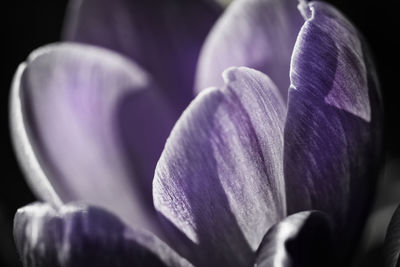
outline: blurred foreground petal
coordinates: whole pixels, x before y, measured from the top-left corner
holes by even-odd
[[[149,76],[137,66],[118,55],[102,49],[84,45],[68,44],[55,44],[36,50],[20,68],[15,77],[11,102],[11,119],[15,144],[20,161],[25,169],[28,181],[40,198],[56,205],[75,200],[83,200],[91,204],[99,205],[112,210],[127,222],[157,231],[153,224],[154,211],[152,201],[151,185],[155,166],[167,137],[175,119]]]
[[[191,266],[188,262],[179,256],[165,244],[150,233],[134,230],[125,225],[114,215],[102,209],[78,204],[69,204],[61,207],[57,210],[53,209],[49,204],[35,203],[18,210],[14,222],[14,234],[17,247],[25,267],[86,267],[90,266],[103,267],[113,266],[120,267],[145,266]]]
[[[72,0],[66,22],[65,40],[76,41],[105,47],[121,53],[131,58],[152,75],[157,82],[161,85],[172,104],[181,112],[189,103],[192,98],[193,79],[200,49],[209,30],[221,12],[221,8],[213,1],[201,0],[113,0]]]
[[[211,88],[201,93],[191,104],[178,121],[174,128],[157,165],[153,186],[153,192],[156,209],[186,234],[197,246],[194,264],[199,265],[210,264],[214,266],[251,266],[254,262],[254,254],[268,228],[285,216],[285,203],[282,160],[283,156],[282,141],[285,106],[281,99],[277,88],[268,77],[260,72],[243,67],[229,69],[223,74],[226,84],[222,89]]]
[[[350,254],[361,233],[370,205],[381,163],[382,141],[382,106],[375,71],[366,47],[354,26],[340,13],[330,5],[320,2],[312,2],[302,7],[304,15],[308,18],[300,33],[295,46],[291,69],[291,87],[289,91],[288,113],[285,128],[285,178],[287,193],[287,202],[289,214],[304,210],[314,209],[321,210],[333,216],[337,229],[341,234],[336,237],[343,253]]]

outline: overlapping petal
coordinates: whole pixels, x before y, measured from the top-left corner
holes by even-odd
[[[399,266],[400,262],[400,257],[399,259],[400,251],[400,207],[399,205],[394,213],[389,225],[386,236],[385,241],[384,249],[385,257],[385,267],[395,267]]]
[[[157,227],[153,227],[153,209],[151,187],[155,166],[175,118],[150,76],[136,65],[118,55],[106,50],[89,46],[65,43],[47,46],[32,53],[27,62],[22,65],[15,78],[11,102],[13,134],[18,156],[26,171],[27,179],[42,199],[54,204],[76,200],[82,200],[111,209],[126,221],[157,232]]]
[[[290,60],[297,34],[304,22],[304,20],[297,9],[298,0],[235,0],[227,9],[211,31],[201,52],[196,80],[196,90],[199,91],[210,86],[219,86],[224,84],[219,74],[227,68],[233,66],[244,66],[253,68],[261,71],[267,74],[277,85],[285,101],[286,99],[289,86],[289,72]]]
[[[336,266],[332,257],[332,227],[331,222],[327,215],[321,212],[315,211],[304,211],[289,216],[272,227],[264,237],[262,242],[257,251],[257,256],[255,266],[260,267],[289,267]]]
[[[140,1],[73,0],[66,26],[65,39],[107,47],[130,58],[126,58],[102,48],[68,43],[48,46],[33,53],[26,63],[21,65],[15,77],[11,99],[11,119],[17,153],[30,183],[40,197],[54,205],[36,204],[21,209],[16,216],[14,235],[25,266],[132,266],[136,264],[154,266],[189,266],[189,263],[152,235],[132,229],[102,209],[75,205],[63,206],[65,202],[80,200],[113,210],[125,223],[147,229],[164,238],[158,222],[165,221],[170,244],[197,266],[320,266],[324,264],[333,243],[345,259],[354,247],[367,213],[380,162],[381,148],[382,108],[375,71],[367,48],[358,32],[344,16],[326,3],[301,1],[300,10],[306,20],[294,44],[302,20],[293,0],[237,0],[231,4],[212,32],[202,52],[196,86],[199,95],[182,115],[171,134],[159,161],[151,184],[156,162],[177,115],[184,109],[191,98],[196,61],[203,39],[219,13],[219,9],[209,1]],[[397,243],[390,237],[388,241],[392,264],[398,257]],[[323,212],[296,212],[311,209],[322,210],[334,219],[333,228]],[[224,72],[224,86],[218,74],[228,67],[237,65],[253,67],[232,68]],[[286,98],[290,80],[288,111],[282,99]],[[343,233],[331,240],[331,230]],[[199,90],[212,85],[220,87]],[[160,216],[157,220],[154,205]],[[294,214],[281,221],[288,214]]]
[[[349,253],[359,235],[369,207],[381,159],[382,121],[382,106],[375,72],[370,56],[361,36],[348,20],[334,8],[322,2],[312,2],[308,4],[303,3],[302,10],[307,19],[299,34],[295,47],[291,65],[291,87],[289,91],[288,113],[285,128],[285,143],[284,162],[288,212],[293,213],[303,210],[316,209],[332,214],[336,221],[337,228],[342,234],[336,237],[342,242],[341,249]]]
[[[153,192],[156,209],[180,229],[197,245],[193,261],[194,265],[223,266],[251,266],[254,262],[254,253],[269,227],[285,216],[285,200],[283,178],[283,127],[285,112],[285,106],[276,87],[267,76],[258,71],[242,67],[228,70],[223,74],[226,84],[222,89],[211,88],[201,93],[191,104],[176,124],[168,140],[157,166],[153,186]]]
[[[194,75],[199,52],[207,33],[221,12],[221,8],[213,1],[201,0],[188,1],[184,0],[148,0],[144,1],[136,0],[72,0],[66,23],[65,40],[76,41],[102,46],[119,52],[129,57],[139,64],[154,77],[159,84],[165,89],[165,93],[178,111],[182,111],[192,99],[192,92]]]
[[[112,214],[100,208],[78,204],[69,204],[55,209],[49,204],[35,203],[18,210],[15,217],[14,228],[15,241],[23,263],[25,267],[45,266],[58,267],[81,267],[94,266],[99,267],[103,266],[107,267],[112,266],[124,267],[139,266],[192,266],[156,237],[149,233],[135,230],[122,223],[119,219]]]

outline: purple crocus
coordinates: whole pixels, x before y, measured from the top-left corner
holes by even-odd
[[[212,1],[163,0],[71,0],[63,42],[39,48],[17,69],[11,94],[11,120],[15,147],[29,184],[43,202],[29,205],[18,210],[13,231],[24,266],[322,266],[348,263],[359,238],[368,211],[380,164],[382,141],[382,106],[376,74],[366,44],[357,29],[335,8],[326,3],[289,0],[235,0],[224,10]]]

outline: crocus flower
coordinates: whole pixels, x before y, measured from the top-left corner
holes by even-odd
[[[17,211],[14,229],[16,244],[25,266],[324,266],[334,262],[346,263],[354,250],[368,212],[381,158],[382,106],[376,74],[366,45],[357,29],[335,8],[325,3],[288,0],[235,0],[223,12],[211,1],[184,1],[85,0],[71,2],[63,42],[38,49],[18,69],[14,80],[11,99],[11,118],[15,147],[29,184],[43,202],[29,205]],[[192,91],[198,94],[191,103]]]

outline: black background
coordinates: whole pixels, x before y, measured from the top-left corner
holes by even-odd
[[[8,99],[11,81],[13,75],[19,63],[23,61],[30,52],[42,45],[59,40],[67,0],[16,0],[16,1],[2,1],[2,12],[0,24],[2,52],[0,56],[1,66],[1,106],[1,150],[3,154],[1,160],[0,207],[0,266],[20,266],[13,242],[12,235],[12,219],[17,208],[36,200],[27,186],[16,162],[10,141],[8,114]],[[371,46],[375,59],[382,87],[385,106],[385,145],[387,159],[400,157],[400,131],[398,126],[399,86],[397,81],[400,77],[399,56],[400,42],[395,37],[400,35],[399,12],[395,5],[397,1],[341,0],[331,0],[331,2],[349,17],[358,27],[365,36]]]

